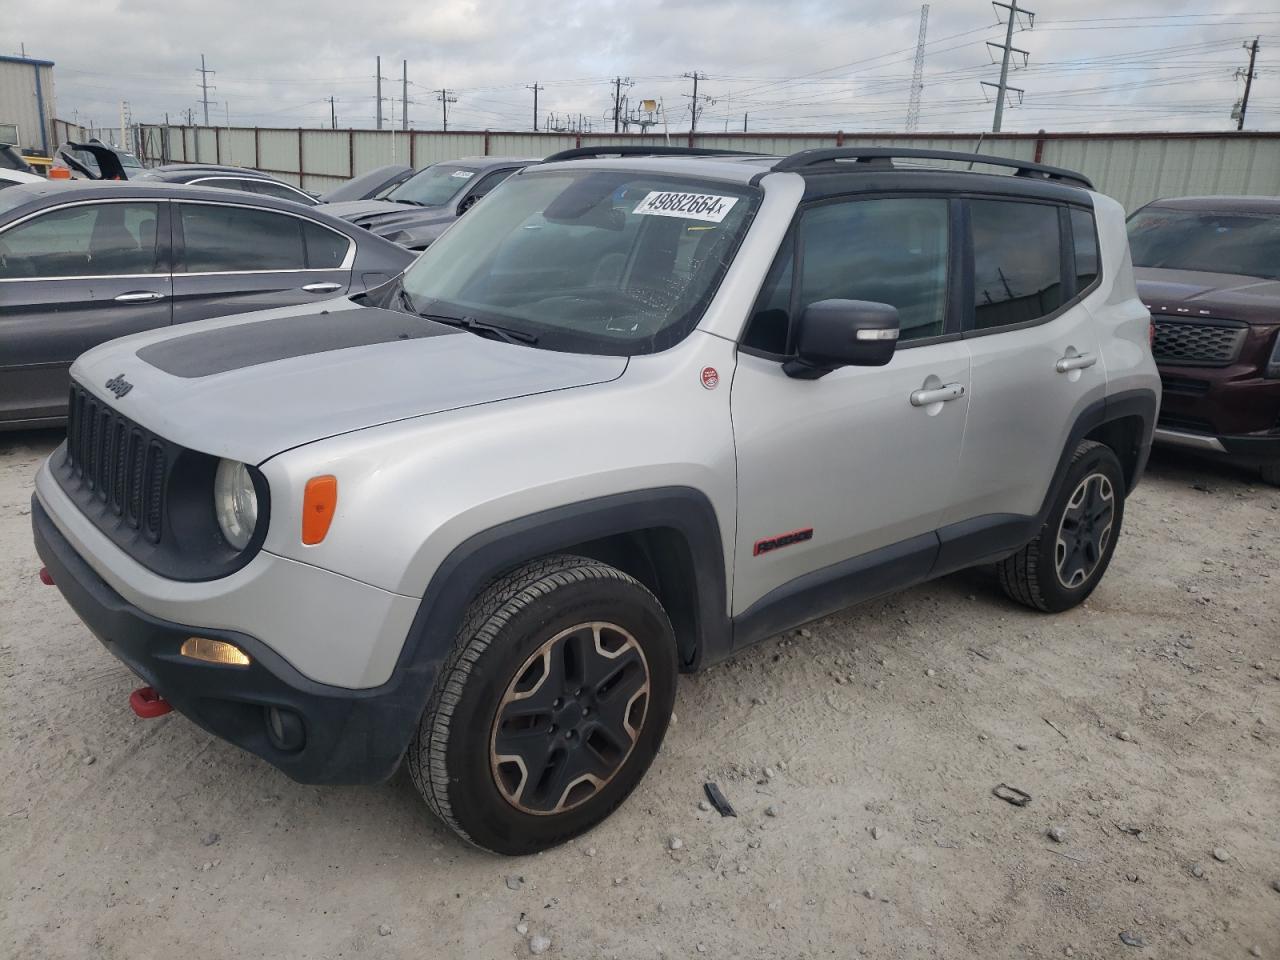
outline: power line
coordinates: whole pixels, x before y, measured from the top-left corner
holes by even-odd
[[[201,53],[201,67],[197,70],[201,75],[201,82],[202,96],[200,101],[203,105],[203,112],[204,126],[209,126],[209,107],[211,102],[208,97],[210,87],[208,85],[208,76],[217,72],[206,68],[205,55]],[[216,86],[212,89],[216,90]]]
[[[1012,40],[1015,27],[1018,23],[1018,12],[1024,12],[1028,18],[1028,30],[1034,25],[1035,14],[1030,11],[1019,11],[1016,0],[1006,3],[995,0],[993,7],[1007,10],[1006,36],[1004,44],[995,44],[988,41],[987,46],[1002,50],[1001,70],[996,97],[992,132],[997,133],[1001,131],[1003,114],[1008,86],[1008,77],[1011,54],[1015,52],[1022,54],[1024,58],[1024,66],[1029,52],[1012,47]],[[1021,96],[1025,92],[1018,88],[1012,88]]]
[[[1241,132],[1244,128],[1245,117],[1249,103],[1252,82],[1256,77],[1255,64],[1258,51],[1260,38],[1256,36],[1251,43],[1244,44],[1244,49],[1248,50],[1250,55],[1248,67],[1243,71],[1237,71],[1236,79],[1244,78],[1245,82],[1245,88],[1236,113],[1237,124],[1236,129]]]
[[[533,131],[538,133],[538,94],[541,89],[545,89],[536,80],[533,85],[525,87],[533,92]]]
[[[448,131],[448,108],[449,104],[457,102],[457,96],[450,96],[448,89],[440,89],[433,92],[438,93],[442,108],[442,131]]]

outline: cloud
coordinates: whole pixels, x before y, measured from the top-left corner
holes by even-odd
[[[199,54],[214,68],[211,121],[264,126],[327,126],[332,95],[340,126],[372,127],[375,114],[375,56],[382,55],[383,97],[401,98],[401,61],[408,60],[410,121],[416,129],[439,128],[441,87],[458,97],[450,110],[451,128],[527,129],[532,119],[532,83],[540,83],[539,114],[581,117],[596,129],[612,129],[612,76],[630,77],[629,97],[662,99],[673,129],[687,128],[692,82],[681,75],[698,71],[702,129],[740,129],[745,112],[751,130],[896,130],[905,119],[920,10],[913,4],[794,2],[785,5],[763,0],[656,0],[646,4],[577,0],[548,5],[515,0],[393,0],[357,5],[329,0],[191,2],[187,0],[121,0],[78,6],[72,23],[58,5],[26,4],[19,37],[30,55],[54,59],[58,113],[115,127],[123,99],[136,120],[152,122],[193,109],[199,118]],[[1026,94],[1006,112],[1005,130],[1228,129],[1230,108],[1243,86],[1233,75],[1247,60],[1240,43],[1261,33],[1264,52],[1249,114],[1250,128],[1280,127],[1280,94],[1273,52],[1280,46],[1280,13],[1258,13],[1255,0],[1221,3],[1211,16],[1189,3],[1140,0],[1123,7],[1100,0],[1039,2],[1035,29],[1017,32],[1013,43],[1031,54],[1009,80]],[[980,81],[998,79],[986,41],[1004,40],[993,7],[945,1],[932,4],[920,129],[974,131],[990,128],[992,106]],[[401,105],[386,103],[385,114],[399,117]]]

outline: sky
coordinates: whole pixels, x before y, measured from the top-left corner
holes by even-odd
[[[532,84],[538,84],[538,122],[613,130],[613,78],[622,76],[629,103],[658,100],[671,131],[689,129],[692,78],[699,73],[699,129],[768,131],[899,131],[905,128],[921,9],[918,3],[877,0],[650,0],[646,3],[576,0],[535,3],[518,0],[386,0],[362,4],[336,0],[103,0],[88,4],[21,3],[10,13],[0,51],[54,60],[57,109],[62,119],[117,127],[124,99],[135,122],[177,121],[190,108],[201,121],[198,66],[203,53],[211,70],[210,122],[237,126],[328,127],[332,96],[339,128],[375,126],[375,56],[382,59],[384,114],[400,126],[402,61],[408,61],[408,117],[413,129],[441,129],[440,89],[449,90],[449,129],[529,130],[534,121]],[[1005,131],[1233,130],[1229,115],[1245,84],[1235,76],[1248,62],[1244,42],[1262,38],[1246,128],[1280,130],[1280,9],[1258,0],[1216,2],[1055,0],[1031,4],[1035,20],[1020,13],[1012,45],[1027,52],[1015,56],[1009,83],[1025,92],[1010,94]],[[918,130],[943,132],[990,130],[992,115],[999,54],[987,42],[1004,43],[1003,10],[977,0],[931,3]]]

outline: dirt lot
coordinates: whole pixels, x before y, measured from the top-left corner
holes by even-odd
[[[332,957],[528,957],[527,935],[549,937],[548,957],[1211,957],[1280,957],[1280,713],[1280,497],[1239,470],[1160,456],[1132,501],[1110,574],[1086,607],[1051,619],[1010,605],[983,573],[966,573],[811,625],[680,684],[678,721],[646,782],[612,819],[580,842],[531,859],[503,860],[461,845],[431,817],[403,773],[385,787],[325,789],[297,785],[262,762],[208,736],[178,715],[141,722],[126,707],[135,679],[93,640],[54,590],[40,585],[28,522],[33,471],[59,438],[49,434],[0,435],[0,813],[0,955],[17,958]],[[704,780],[718,780],[740,814],[726,820],[699,808]],[[1031,805],[1019,809],[991,796],[1001,781],[1030,792]]]

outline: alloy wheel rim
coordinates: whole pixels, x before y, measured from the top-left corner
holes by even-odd
[[[611,622],[589,621],[562,630],[543,643],[515,673],[497,707],[490,736],[490,767],[496,785],[508,804],[532,815],[554,815],[573,809],[597,795],[613,779],[629,757],[647,718],[651,678],[644,651],[631,633]]]
[[[1056,573],[1060,584],[1068,589],[1079,588],[1089,581],[1100,565],[1111,539],[1115,515],[1115,502],[1114,489],[1108,477],[1100,473],[1094,473],[1085,477],[1076,488],[1068,502],[1060,522],[1055,544],[1055,559]]]

